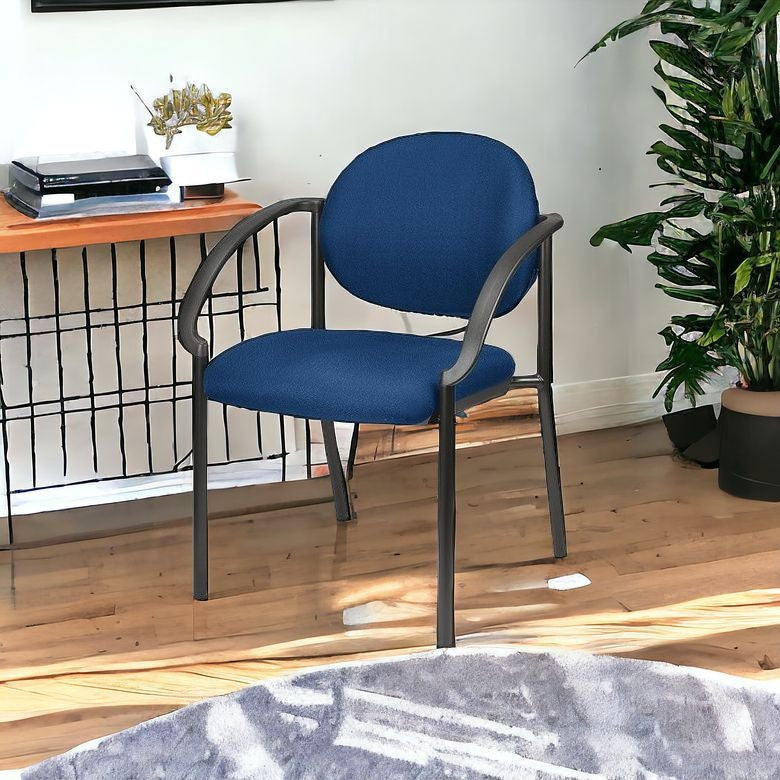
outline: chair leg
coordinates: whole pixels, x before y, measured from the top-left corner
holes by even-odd
[[[564,559],[567,555],[567,545],[564,509],[563,505],[555,419],[551,384],[546,382],[539,388],[538,396],[548,498],[548,502],[553,543],[554,557]]]
[[[359,436],[359,423],[355,423],[351,440],[347,466],[347,479],[348,483],[352,479],[357,452]]]
[[[439,431],[438,476],[438,576],[437,589],[437,647],[444,648],[456,647],[454,601],[456,510],[455,475],[455,422],[454,393],[452,388],[443,387],[441,391]]]
[[[193,466],[193,596],[195,600],[203,601],[208,600],[209,587],[208,582],[208,475],[207,468],[208,460],[207,437],[207,400],[203,390],[203,372],[206,362],[193,358],[193,385],[192,408],[193,415],[192,438]]]
[[[322,421],[323,436],[328,466],[336,510],[337,520],[341,522],[346,522],[353,519],[353,514],[347,482],[343,469],[333,421]]]

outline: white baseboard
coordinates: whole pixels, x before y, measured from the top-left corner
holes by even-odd
[[[58,510],[100,505],[177,494],[192,490],[192,471],[185,471],[151,476],[120,478],[84,484],[42,489],[15,495],[13,499],[13,515],[25,515]],[[229,464],[209,467],[208,476],[209,490],[229,488],[281,482],[281,459],[273,459]],[[306,479],[307,475],[304,450],[295,450],[287,456],[287,479],[291,481]],[[326,461],[322,445],[314,444],[312,448],[312,462],[315,466]],[[5,517],[5,511],[0,511],[0,517]]]
[[[578,383],[555,385],[554,392],[557,425],[559,434],[565,434],[641,423],[660,418],[665,412],[662,395],[654,399],[653,394],[663,376],[662,372],[642,375],[628,376]],[[722,390],[733,384],[733,378],[725,375],[709,385],[707,394],[700,399],[700,404],[719,404]],[[681,403],[676,409],[685,407]]]

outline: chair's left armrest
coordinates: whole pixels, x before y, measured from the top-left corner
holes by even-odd
[[[319,213],[324,203],[322,198],[297,198],[280,201],[264,208],[242,220],[226,233],[205,258],[194,275],[186,292],[179,310],[178,321],[178,338],[180,342],[189,353],[196,357],[208,359],[208,343],[197,331],[197,320],[216,279],[227,261],[249,238],[282,217],[295,212]]]
[[[499,305],[508,285],[522,264],[541,246],[563,227],[563,218],[558,214],[541,215],[539,222],[530,230],[521,236],[504,254],[496,264],[489,275],[477,299],[465,332],[460,354],[455,364],[442,374],[441,383],[443,387],[451,387],[456,385],[468,376],[476,364]]]

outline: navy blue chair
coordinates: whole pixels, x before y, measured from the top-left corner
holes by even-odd
[[[506,393],[512,387],[534,388],[538,391],[554,556],[566,557],[566,540],[552,395],[552,235],[564,225],[560,215],[540,215],[533,180],[523,160],[508,146],[486,137],[459,133],[428,133],[397,138],[374,147],[357,157],[338,178],[326,198],[287,199],[246,218],[223,237],[200,266],[179,309],[179,340],[193,357],[194,598],[208,599],[207,454],[206,441],[207,399],[243,408],[323,421],[323,432],[338,521],[353,518],[348,488],[337,446],[333,422],[418,425],[439,422],[437,645],[454,647],[455,499],[455,416],[469,407]],[[268,225],[293,212],[311,213],[312,328],[277,332],[244,341],[213,358],[197,327],[198,317],[222,267],[244,242]],[[468,319],[462,340],[359,330],[327,330],[325,324],[325,267],[345,289],[361,299],[398,310]],[[485,342],[492,320],[513,311],[538,278],[539,321],[537,370],[533,375],[517,376],[511,354]]]

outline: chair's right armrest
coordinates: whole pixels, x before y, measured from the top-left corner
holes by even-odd
[[[523,263],[558,231],[563,227],[563,219],[558,213],[541,215],[538,223],[517,240],[505,253],[491,271],[479,295],[466,328],[460,354],[455,364],[443,373],[441,381],[443,386],[454,386],[466,378],[475,366],[486,340],[489,329],[494,319],[503,295],[515,274]]]
[[[208,358],[208,343],[197,331],[197,320],[216,279],[227,261],[249,238],[280,218],[289,214],[299,212],[320,213],[325,200],[318,198],[295,198],[280,201],[244,218],[225,234],[208,254],[199,267],[190,283],[179,310],[178,319],[178,340],[193,357]]]

